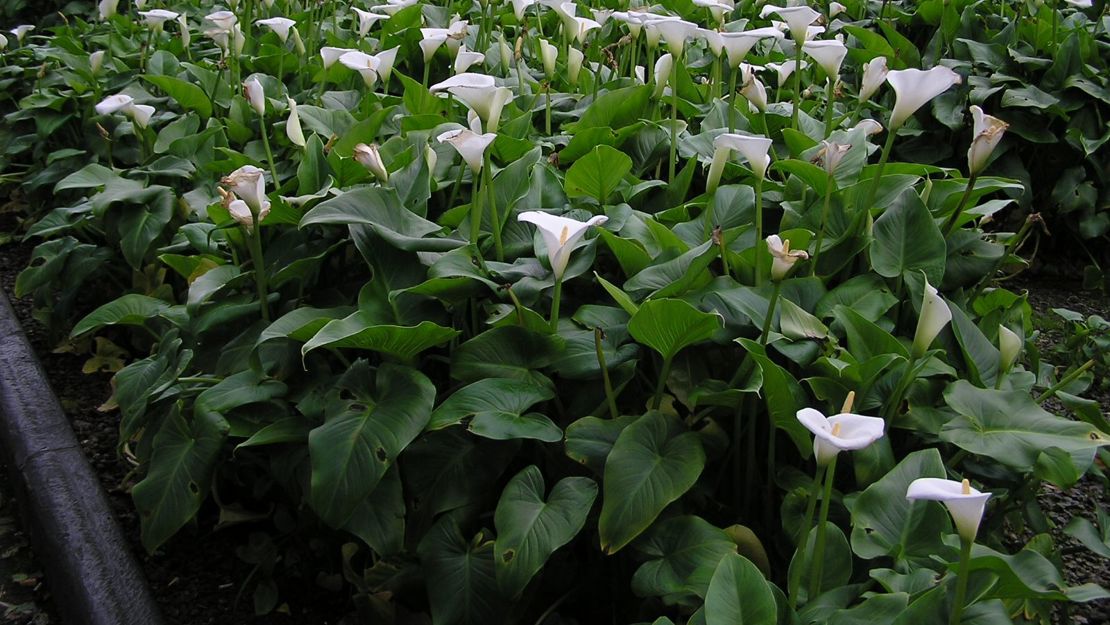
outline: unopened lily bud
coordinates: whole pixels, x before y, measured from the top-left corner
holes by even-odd
[[[1000,364],[1002,373],[1010,371],[1016,362],[1022,350],[1023,344],[1022,338],[1004,325],[1000,325],[999,331]]]
[[[936,288],[930,285],[926,278],[924,284],[922,305],[913,343],[912,354],[914,358],[919,358],[926,352],[933,341],[940,332],[952,320],[952,313],[947,304],[939,294]]]
[[[388,182],[389,174],[387,169],[382,159],[377,144],[368,145],[361,143],[355,146],[354,151],[354,158],[383,183]]]
[[[256,111],[259,116],[264,116],[266,107],[265,95],[263,87],[257,78],[252,78],[243,83],[243,93],[253,109]]]

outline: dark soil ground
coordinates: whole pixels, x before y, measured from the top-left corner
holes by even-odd
[[[139,541],[139,525],[128,490],[132,483],[128,465],[116,452],[118,415],[97,410],[110,394],[108,374],[83,374],[80,370],[85,358],[68,353],[54,353],[41,325],[32,319],[30,302],[11,296],[16,275],[25,265],[31,250],[29,245],[0,241],[0,286],[9,296],[73,425],[78,438],[97,473],[169,625],[240,625],[244,623],[309,625],[344,622],[350,606],[343,600],[328,601],[327,606],[313,605],[309,597],[337,597],[305,587],[283,608],[286,613],[254,618],[249,591],[237,596],[251,568],[236,557],[236,548],[246,540],[234,532],[205,533],[186,530],[155,555],[147,555]],[[50,598],[4,485],[0,479],[0,623],[39,625],[56,622]],[[1107,491],[1101,482],[1089,476],[1068,492],[1046,489],[1039,500],[1058,528],[1052,534],[1064,552],[1065,577],[1070,584],[1092,582],[1110,586],[1110,561],[1092,554],[1061,530],[1074,515],[1094,519],[1096,509],[1108,507]],[[1025,280],[1007,287],[1017,291],[1029,289],[1032,306],[1046,321],[1054,317],[1048,310],[1059,306],[1083,313],[1110,316],[1110,302],[1101,294],[1079,291],[1078,284]],[[1080,625],[1110,625],[1110,600],[1073,606],[1059,622]],[[1063,328],[1048,324],[1039,341],[1044,354],[1064,339]],[[1104,389],[1092,396],[1100,400],[1104,413],[1110,413],[1110,394]],[[1049,409],[1062,414],[1062,406],[1046,405]],[[312,606],[311,612],[298,608],[296,604]],[[8,224],[0,223],[2,233]]]

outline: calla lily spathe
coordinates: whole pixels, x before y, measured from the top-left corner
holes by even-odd
[[[839,74],[842,63],[847,53],[847,48],[841,41],[834,39],[828,40],[810,41],[805,42],[802,47],[803,51],[817,63],[831,80],[835,82]]]
[[[780,63],[767,63],[766,67],[775,71],[778,77],[779,85],[784,85],[795,70],[797,65],[795,60],[791,59]],[[802,61],[799,67],[803,70],[809,65],[806,61]]]
[[[817,160],[828,175],[833,175],[842,160],[851,148],[851,145],[825,140],[821,142],[821,148],[817,155]]]
[[[243,92],[251,106],[259,116],[264,116],[266,108],[266,99],[263,87],[256,77],[252,77],[243,83]]]
[[[739,92],[757,110],[761,112],[766,112],[768,105],[768,98],[766,88],[759,79],[755,76],[754,71],[756,67],[746,64],[741,64],[740,68],[742,83]]]
[[[488,132],[497,132],[500,118],[503,108],[513,99],[512,91],[505,87],[496,87],[496,80],[491,76],[475,73],[462,73],[434,85],[430,89],[433,93],[443,91],[449,92],[465,104],[482,119]]]
[[[105,54],[105,50],[99,50],[90,54],[89,59],[90,69],[91,73],[95,75],[99,73],[103,65]]]
[[[472,51],[467,49],[464,43],[460,48],[456,56],[454,64],[454,70],[456,74],[465,73],[472,66],[485,60],[485,55],[481,53]]]
[[[545,75],[549,80],[554,77],[556,66],[558,51],[556,47],[546,40],[539,39],[540,56]]]
[[[118,8],[119,0],[101,0],[98,4],[98,13],[101,20],[105,20],[117,14]]]
[[[766,238],[768,250],[772,256],[771,278],[775,282],[779,282],[787,277],[797,262],[810,258],[805,250],[791,250],[789,239],[783,240],[777,235],[771,235]]]
[[[238,223],[243,226],[249,231],[253,230],[254,217],[248,204],[244,201],[240,199],[233,199],[228,204],[228,211],[231,217]],[[257,219],[260,224],[270,212],[271,203],[267,200],[262,203],[262,206],[258,213]]]
[[[287,102],[289,109],[289,114],[286,126],[286,133],[291,142],[300,147],[305,147],[306,143],[297,108],[297,104],[294,99],[287,97]]]
[[[879,88],[886,78],[888,73],[887,58],[883,56],[879,56],[874,58],[865,65],[858,96],[858,101],[863,102],[869,100]]]
[[[654,98],[658,98],[662,96],[670,78],[674,61],[674,57],[669,53],[665,53],[657,59],[654,69],[654,77],[655,85],[653,93]]]
[[[359,37],[366,37],[374,23],[378,21],[388,19],[388,16],[378,13],[363,10],[356,7],[352,7],[358,18],[358,27],[357,31]]]
[[[324,69],[328,69],[336,63],[345,53],[357,51],[352,49],[326,46],[320,49],[320,53]]]
[[[22,44],[23,41],[27,34],[35,29],[35,26],[31,25],[20,25],[10,30],[9,32],[15,35],[18,43]]]
[[[536,225],[546,245],[548,258],[556,280],[561,280],[565,272],[571,254],[576,244],[585,234],[589,227],[602,224],[609,219],[603,215],[595,216],[584,222],[539,211],[526,211],[519,214],[518,220]]]
[[[416,4],[418,0],[387,0],[385,4],[373,6],[370,10],[391,16],[403,9]]]
[[[814,435],[814,452],[818,466],[826,466],[842,451],[854,451],[866,448],[884,435],[885,423],[883,419],[844,412],[828,417],[816,409],[804,408],[796,412],[796,417],[800,423]]]
[[[889,124],[889,130],[895,131],[922,106],[961,81],[960,75],[946,66],[936,66],[928,70],[909,69],[889,71],[885,79],[894,89],[896,97]]]
[[[734,9],[734,5],[717,0],[693,0],[694,5],[707,9],[718,24],[723,24],[725,20],[725,13]]]
[[[760,17],[765,18],[773,12],[785,21],[793,39],[797,44],[808,40],[808,28],[821,17],[820,13],[807,6],[781,7],[766,5],[760,10]]]
[[[261,213],[265,204],[268,204],[266,195],[264,171],[257,167],[250,165],[245,165],[237,169],[221,180],[221,184],[226,187],[238,198],[245,202],[251,210]]]
[[[769,38],[779,40],[784,39],[783,33],[777,29],[769,27],[765,27],[741,32],[724,32],[720,34],[730,67],[738,67],[744,60],[746,56],[755,45],[761,41]]]
[[[744,157],[753,173],[760,179],[764,178],[770,163],[769,151],[772,144],[771,139],[765,137],[727,133],[715,137],[714,145],[717,150],[724,148],[738,152]]]
[[[658,30],[660,35],[667,44],[669,52],[677,58],[682,56],[684,49],[686,40],[692,37],[698,32],[699,28],[696,24],[680,19],[669,19],[655,22],[655,26]]]
[[[388,182],[389,178],[389,173],[381,157],[378,146],[375,144],[368,145],[363,143],[358,143],[353,150],[353,155],[356,161],[363,165],[366,169],[383,183]]]
[[[133,97],[123,94],[117,94],[106,98],[95,106],[96,112],[101,115],[107,115],[118,112],[126,115],[132,119],[133,123],[142,128],[147,127],[155,110],[153,106],[135,104]]]
[[[296,22],[291,19],[283,17],[274,17],[272,18],[258,20],[254,23],[257,25],[265,26],[275,33],[283,44],[287,41],[291,29],[295,26]]]
[[[379,77],[384,81],[388,82],[391,76],[395,64],[399,46],[397,46],[377,53],[373,55],[378,60],[378,66],[376,70]]]
[[[1021,337],[1004,325],[1000,325],[998,338],[1000,355],[1000,368],[1002,372],[1007,372],[1013,367],[1021,353],[1023,346],[1023,341]]]
[[[983,515],[986,503],[992,494],[982,492],[972,487],[966,478],[962,482],[938,478],[919,478],[910,483],[906,493],[907,499],[938,501],[945,504],[963,541],[973,542]]]
[[[378,68],[381,62],[376,57],[357,50],[347,52],[339,57],[339,62],[346,67],[359,73],[362,78],[364,83],[368,88],[372,88],[376,83],[378,79]]]
[[[211,13],[205,16],[205,19],[215,24],[217,28],[226,31],[231,31],[234,26],[238,24],[238,19],[234,13],[226,10],[222,10]]]
[[[1008,127],[1007,123],[995,117],[985,114],[979,106],[974,105],[969,108],[973,118],[973,130],[974,136],[968,151],[968,159],[969,175],[977,175],[982,171],[994,150],[1002,138]]]
[[[915,358],[919,358],[926,352],[933,341],[940,332],[952,320],[952,314],[948,305],[926,278],[924,283],[922,304],[914,339],[912,353]]]
[[[143,23],[156,29],[161,29],[165,22],[178,19],[179,14],[175,12],[161,9],[155,9],[148,11],[139,11],[138,13],[143,19]]]
[[[573,86],[577,86],[580,72],[585,58],[584,54],[576,48],[568,48],[567,72],[569,83]]]
[[[476,175],[481,171],[485,152],[496,138],[496,133],[479,134],[467,129],[458,129],[439,134],[437,140],[441,143],[449,143],[460,155]]]

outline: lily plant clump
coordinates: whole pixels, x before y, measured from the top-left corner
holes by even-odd
[[[293,584],[318,584],[321,601],[340,601],[374,622],[438,625],[568,621],[636,623],[1048,622],[1055,604],[1110,596],[1096,584],[1068,585],[1037,494],[1044,483],[1064,488],[1104,469],[1110,426],[1082,394],[1092,381],[1089,366],[1055,367],[1036,352],[1027,297],[993,282],[999,272],[1025,263],[1019,251],[1040,223],[1022,207],[1029,179],[1009,176],[1029,90],[993,76],[986,44],[949,36],[951,19],[1014,23],[1027,4],[922,3],[924,25],[901,2],[775,5],[706,0],[642,3],[541,0],[348,3],[273,0],[104,2],[47,30],[16,29],[2,43],[0,74],[9,93],[7,179],[47,208],[26,208],[24,238],[38,245],[15,287],[74,351],[90,353],[88,369],[114,372],[108,411],[119,413],[121,462],[134,464],[132,492],[149,552],[197,531],[246,531],[255,611],[273,611]],[[1106,37],[1079,7],[1044,5],[1058,19],[1033,47],[1052,55],[1074,37]],[[1096,52],[1073,47],[1076,87],[1096,98]],[[929,25],[934,8],[945,16],[939,39]]]

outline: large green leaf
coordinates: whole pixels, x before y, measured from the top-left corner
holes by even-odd
[[[811,435],[797,419],[797,411],[805,405],[799,404],[799,398],[806,397],[800,385],[785,369],[776,364],[767,356],[765,346],[747,339],[737,339],[759,366],[763,381],[761,390],[769,413],[776,427],[786,431],[802,455],[808,458],[812,448]]]
[[[722,558],[737,551],[737,545],[725,532],[697,516],[678,516],[655,525],[649,534],[634,545],[636,549],[647,554],[650,559],[638,568],[632,579],[632,590],[641,597],[660,596],[669,601],[687,595],[704,598],[713,574]]]
[[[343,529],[357,536],[377,553],[386,556],[398,553],[403,549],[405,522],[405,505],[398,468],[396,464],[388,470],[369,496],[360,501],[351,516],[344,525]]]
[[[901,560],[910,557],[926,560],[941,549],[940,536],[943,529],[950,526],[946,513],[940,506],[910,505],[905,501],[906,490],[913,480],[923,477],[943,478],[947,475],[939,453],[935,448],[913,452],[885,475],[862,492],[851,506],[852,527],[851,546],[857,556],[867,559],[888,556]]]
[[[1056,447],[1070,454],[1077,467],[1082,471],[1091,463],[1096,448],[1110,444],[1110,437],[1088,424],[1058,417],[1044,410],[1026,393],[980,389],[965,380],[958,380],[945,390],[945,401],[957,414],[941,431],[940,438],[972,453],[989,458],[1021,471],[1032,471],[1041,452],[1049,447]]]
[[[581,477],[567,477],[557,483],[545,501],[545,483],[540,469],[533,465],[526,468],[509,481],[502,493],[495,512],[494,521],[498,535],[495,544],[495,566],[498,583],[503,593],[510,597],[518,596],[555,550],[571,541],[583,527],[597,494],[598,486],[592,479]]]
[[[173,76],[155,75],[143,75],[142,78],[160,89],[180,105],[183,109],[196,111],[204,119],[212,116],[212,103],[204,91],[199,86]]]
[[[377,370],[373,405],[354,400],[310,432],[308,445],[312,470],[309,503],[324,521],[335,527],[342,527],[350,518],[365,497],[371,494],[396,458],[420,433],[429,421],[435,396],[435,388],[427,377],[412,368],[384,365]]]
[[[607,145],[599,145],[571,165],[565,176],[565,190],[568,196],[573,197],[589,196],[600,204],[604,204],[632,167],[632,160],[624,153]]]
[[[430,605],[433,625],[487,625],[504,621],[499,617],[505,608],[498,590],[495,574],[494,542],[481,533],[468,541],[462,534],[453,515],[445,515],[433,526],[420,543],[418,550]]]
[[[637,420],[636,416],[628,415],[612,419],[602,419],[595,417],[585,417],[574,422],[566,428],[565,454],[571,459],[589,468],[599,475],[603,474],[608,456],[622,431]]]
[[[718,314],[702,312],[685,301],[674,299],[650,300],[640,306],[628,323],[628,330],[636,341],[649,347],[659,353],[666,359],[671,359],[685,347],[708,340],[722,326],[721,318]]]
[[[97,330],[110,325],[128,325],[139,326],[144,325],[146,321],[155,317],[170,308],[169,304],[161,300],[138,294],[126,294],[99,307],[78,322],[71,332],[71,336],[75,337],[85,333]]]
[[[380,324],[373,314],[363,311],[358,311],[344,318],[330,321],[325,325],[302,346],[302,356],[319,347],[364,349],[388,354],[404,361],[409,361],[425,350],[445,343],[458,335],[459,331],[439,325],[430,321],[424,321],[415,326],[401,326]]]
[[[120,238],[120,247],[125,259],[131,267],[138,269],[143,266],[147,251],[172,219],[175,195],[166,187],[150,187],[141,192],[141,197],[136,199],[136,203],[126,204],[122,207],[118,227]]]
[[[548,366],[563,347],[563,342],[558,336],[546,335],[531,331],[519,326],[503,326],[486,331],[459,346],[452,355],[451,372],[453,378],[469,382],[489,377],[527,379],[542,383],[546,378],[536,370]]]
[[[670,503],[676,500],[693,486],[705,465],[706,458],[698,434],[689,431],[675,418],[653,410],[646,414],[621,432],[606,461],[604,476],[604,499],[599,524],[602,550],[609,554],[615,553],[641,534]]]
[[[380,237],[396,248],[408,251],[447,251],[462,246],[465,242],[460,240],[427,236],[442,231],[442,227],[421,217],[404,206],[395,190],[379,187],[361,187],[321,203],[307,212],[300,221],[300,228],[317,224],[364,224]]]
[[[775,598],[770,585],[756,566],[749,560],[738,554],[728,554],[720,561],[709,585],[705,603],[705,625],[775,625],[778,621],[778,612]]]
[[[216,412],[204,411],[188,420],[179,408],[175,407],[154,438],[149,470],[144,478],[132,490],[132,496],[140,516],[142,542],[148,552],[153,552],[194,516],[207,495],[217,460],[229,427],[223,417]]]
[[[497,440],[513,438],[530,438],[550,442],[557,442],[562,439],[562,431],[544,415],[525,412],[531,405],[554,398],[554,392],[549,388],[525,379],[491,378],[475,382],[455,392],[433,412],[428,429],[441,429],[470,418],[469,430],[478,435]]]
[[[941,284],[946,264],[947,249],[944,239],[931,214],[914,190],[908,189],[874,222],[873,233],[874,240],[870,248],[870,258],[874,270],[884,277],[895,278],[923,270],[931,284]]]
[[[344,306],[335,308],[323,309],[304,307],[295,309],[287,313],[273,322],[262,331],[256,343],[258,345],[270,340],[281,338],[287,338],[297,341],[305,342],[309,340],[331,321],[337,319],[345,317],[352,313],[352,307]]]

